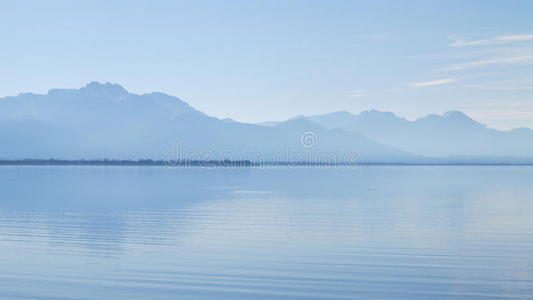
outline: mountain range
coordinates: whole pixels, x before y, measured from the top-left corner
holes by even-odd
[[[346,112],[338,112],[314,116],[299,116],[283,122],[271,122],[256,124],[242,123],[229,119],[217,119],[197,110],[178,98],[161,93],[131,94],[118,84],[92,82],[79,89],[53,89],[44,95],[28,93],[0,99],[0,159],[145,159],[213,159],[279,161],[306,161],[344,163],[348,159],[352,162],[400,163],[533,162],[533,130],[525,128],[504,131],[488,128],[458,111],[449,112],[443,115],[432,115],[412,121],[401,118],[390,112],[368,111],[356,115]]]
[[[487,156],[496,157],[501,156],[526,157],[533,156],[533,130],[526,128],[519,128],[508,131],[501,131],[490,128],[472,119],[460,111],[450,111],[442,115],[433,114],[413,121],[398,117],[393,112],[382,112],[374,110],[369,110],[356,115],[346,112],[337,112],[313,116],[299,116],[292,119],[305,119],[320,125],[326,129],[339,129],[349,132],[357,132],[372,140],[415,154],[433,157],[462,156]],[[277,122],[266,122],[265,126],[275,126]]]

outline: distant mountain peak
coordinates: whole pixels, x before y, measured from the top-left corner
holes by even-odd
[[[373,109],[365,111],[364,111],[359,114],[359,116],[373,116],[371,117],[378,116],[385,117],[398,118],[393,112],[387,111],[381,111]]]
[[[79,92],[84,93],[89,93],[99,95],[103,95],[111,97],[118,97],[129,94],[127,90],[120,85],[107,82],[105,83],[101,83],[96,81],[92,81],[85,86],[79,89]]]
[[[330,113],[327,115],[340,116],[352,116],[354,115],[347,111],[337,111],[335,112]]]
[[[91,81],[82,88],[85,88],[95,90],[107,89],[111,89],[120,90],[126,92],[127,92],[121,85],[108,82],[103,83],[96,81]]]
[[[476,128],[481,129],[486,128],[486,125],[480,123],[471,118],[465,114],[459,111],[453,110],[455,111],[449,111],[441,115],[435,114],[431,114],[427,116],[418,119],[414,122],[420,124],[424,124],[427,126],[444,126],[450,128],[461,128],[465,129],[470,128]]]
[[[443,116],[448,118],[463,119],[467,119],[471,120],[471,118],[467,116],[467,115],[460,111],[454,110],[443,113]]]
[[[462,112],[455,110],[451,111],[449,111],[443,114],[443,117],[452,121],[466,123],[481,127],[486,127],[486,126],[478,122]]]

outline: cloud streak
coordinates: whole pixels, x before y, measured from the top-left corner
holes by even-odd
[[[424,87],[440,85],[448,84],[456,81],[456,79],[450,78],[445,78],[447,79],[442,79],[430,81],[418,82],[413,83],[409,84],[410,87],[414,87],[416,88],[420,87]]]
[[[504,64],[514,64],[519,63],[523,64],[528,63],[533,63],[533,55],[528,55],[524,56],[505,57],[488,59],[468,62],[464,63],[453,64],[439,70],[444,71],[453,71],[469,69],[482,67],[491,65]]]
[[[360,90],[361,89],[357,90],[352,90],[348,92],[349,96],[355,98],[368,96],[367,95],[365,90]]]
[[[454,47],[477,46],[498,45],[507,44],[515,42],[532,41],[533,39],[533,34],[521,34],[517,35],[507,35],[499,36],[492,38],[488,39],[472,40],[456,40],[449,46]]]
[[[488,82],[473,84],[466,84],[463,86],[474,88],[494,90],[510,90],[514,91],[529,90],[533,90],[533,80],[516,80],[514,81],[498,81]]]
[[[368,95],[366,94],[350,94],[349,96],[353,98],[365,97]]]

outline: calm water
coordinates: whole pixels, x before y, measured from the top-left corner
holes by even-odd
[[[214,169],[191,168],[171,170],[159,167],[0,167],[0,299],[390,299],[533,299],[533,167],[368,167],[337,169],[332,168]]]

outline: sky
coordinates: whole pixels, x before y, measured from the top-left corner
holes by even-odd
[[[432,113],[440,114],[450,110],[459,110],[490,127],[501,129],[520,127],[533,128],[533,1],[289,1],[31,1],[0,1],[0,97],[16,95],[23,92],[45,93],[52,88],[78,88],[92,81],[118,83],[133,93],[163,92],[176,96],[209,115],[246,122],[282,120],[302,114],[309,115],[340,111],[356,113],[371,109],[391,111],[402,117],[413,119]]]

